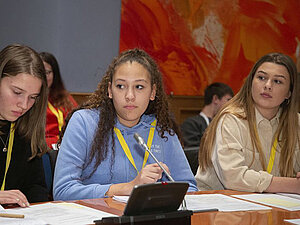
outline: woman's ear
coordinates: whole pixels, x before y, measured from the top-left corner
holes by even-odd
[[[152,88],[152,93],[151,91],[150,99],[151,101],[155,100],[156,92],[156,84],[154,84]]]
[[[108,84],[108,96],[111,100],[112,98],[112,85],[110,81]]]

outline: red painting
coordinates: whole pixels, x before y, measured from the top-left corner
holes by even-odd
[[[294,0],[162,0],[122,0],[120,43],[120,51],[136,47],[144,49],[157,61],[164,77],[165,87],[168,94],[181,95],[203,95],[204,87],[213,82],[223,82],[231,86],[236,94],[254,63],[263,55],[272,52],[281,52],[289,55],[295,60],[295,52],[300,39],[300,0]]]

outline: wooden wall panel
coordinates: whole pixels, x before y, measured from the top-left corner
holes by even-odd
[[[173,112],[176,119],[177,123],[181,124],[187,117],[193,116],[199,113],[204,105],[204,101],[203,96],[174,96],[170,95],[168,98],[170,106],[170,110]],[[79,104],[83,103],[87,98],[90,94],[91,93],[79,93],[73,92],[71,94],[77,102]]]

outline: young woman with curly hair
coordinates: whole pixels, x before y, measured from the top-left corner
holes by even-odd
[[[175,122],[170,116],[167,99],[163,87],[162,76],[154,60],[144,51],[136,49],[123,52],[113,60],[97,89],[83,106],[73,114],[66,127],[58,155],[54,180],[54,199],[65,200],[91,198],[98,198],[115,195],[130,195],[132,188],[136,185],[168,180],[162,170],[134,139],[134,133],[137,133],[146,140],[148,146],[156,157],[161,161],[166,170],[170,172],[176,181],[186,181],[190,183],[189,191],[197,191],[196,183],[177,136],[178,128]]]

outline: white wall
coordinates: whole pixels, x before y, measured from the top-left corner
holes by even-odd
[[[119,50],[120,17],[121,7],[121,0],[32,0],[28,1],[16,0],[0,0],[0,49],[11,43],[20,43],[28,45],[38,51],[47,51],[53,53],[56,57],[59,63],[65,85],[68,90],[74,92],[93,92],[113,57],[117,55]]]

